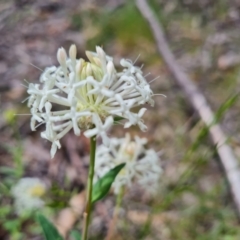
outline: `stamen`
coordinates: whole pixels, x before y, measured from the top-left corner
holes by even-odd
[[[28,89],[28,86],[27,86],[23,84],[19,84],[22,86]]]
[[[155,78],[149,82],[148,81],[149,84],[156,80],[157,79],[161,77],[159,76]]]
[[[28,64],[43,72],[43,69],[42,69],[31,63]]]
[[[25,78],[24,81],[28,84],[30,84],[30,82],[28,82]]]
[[[133,63],[133,65],[136,63],[139,58],[141,54],[139,54]]]
[[[14,116],[19,116],[17,115],[21,116],[22,115],[22,116],[27,115],[31,115],[33,114],[14,114]]]
[[[151,74],[151,72],[147,73],[144,77],[145,78]]]
[[[151,96],[162,96],[166,98],[167,98],[167,96],[163,94],[154,94]]]
[[[30,97],[30,96],[26,98],[20,103],[23,103],[27,101]]]
[[[36,127],[35,125],[35,130],[37,128],[44,123],[45,123],[47,122],[43,122],[39,123]]]

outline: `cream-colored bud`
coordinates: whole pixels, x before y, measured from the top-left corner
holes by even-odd
[[[115,69],[112,61],[109,61],[107,65],[107,73],[111,76],[115,73]]]
[[[101,68],[95,64],[87,62],[81,59],[77,64],[76,69],[77,72],[79,77],[80,77],[80,80],[85,80],[87,77],[92,76],[95,80],[100,81],[101,81],[104,75],[104,74]]]
[[[96,65],[100,67],[101,67],[101,62],[99,58],[95,57],[93,57],[93,60]]]
[[[86,72],[87,76],[92,76],[93,74],[92,68],[90,63],[87,63],[86,66]]]
[[[90,65],[92,66],[93,76],[95,80],[101,81],[103,77],[104,74],[103,73],[102,69],[96,65],[94,64]]]
[[[85,60],[81,59],[77,62],[76,67],[76,72],[80,75],[81,72],[83,68],[84,62],[84,61]]]
[[[92,64],[93,62],[94,64],[94,56],[97,54],[90,51],[86,51],[85,53],[88,58]]]
[[[57,56],[58,62],[59,62],[61,66],[65,66],[66,64],[67,55],[65,49],[62,47],[58,49]]]
[[[104,60],[106,61],[106,55],[102,48],[98,46],[96,47],[96,51],[99,57]]]
[[[84,65],[80,73],[80,78],[81,80],[85,80],[87,76],[86,71],[86,65],[84,62]]]
[[[136,144],[134,142],[130,142],[126,147],[126,153],[130,155],[133,155],[135,151],[136,147]]]
[[[69,54],[70,58],[72,61],[76,60],[77,50],[76,45],[74,44],[72,44],[69,50]]]

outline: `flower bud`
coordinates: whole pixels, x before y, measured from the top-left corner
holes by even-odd
[[[58,49],[57,55],[57,59],[61,66],[65,66],[66,64],[67,55],[65,49],[62,47]]]
[[[69,50],[69,55],[71,60],[74,61],[76,60],[77,50],[76,45],[74,44],[72,44]]]
[[[104,74],[101,68],[98,66],[92,63],[86,62],[82,62],[81,67],[79,66],[78,72],[81,80],[85,80],[86,78],[91,76],[96,80],[100,82],[102,81]]]

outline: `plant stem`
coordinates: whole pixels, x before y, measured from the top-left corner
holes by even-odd
[[[115,228],[118,218],[119,212],[121,205],[124,193],[124,187],[121,187],[121,188],[117,196],[117,199],[113,214],[113,217],[110,223],[109,230],[107,235],[106,240],[111,240],[113,238],[115,230]]]
[[[121,206],[124,193],[124,187],[121,187],[121,188],[117,196],[117,200],[116,205],[114,211],[114,217],[117,218],[118,218],[119,211]]]
[[[95,136],[90,138],[90,162],[88,175],[88,179],[87,186],[88,184],[87,191],[87,203],[86,208],[84,214],[84,221],[83,236],[82,240],[87,240],[89,223],[90,223],[90,218],[92,207],[92,191],[93,183],[94,169],[95,161],[96,143],[96,138]]]

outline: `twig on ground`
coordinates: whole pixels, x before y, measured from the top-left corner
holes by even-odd
[[[194,83],[191,80],[188,76],[181,68],[175,59],[174,56],[169,47],[166,39],[163,32],[162,27],[158,20],[149,6],[146,0],[136,0],[136,4],[144,18],[147,20],[153,33],[157,46],[158,50],[174,77],[178,85],[182,88],[185,93],[188,100],[192,105],[192,106],[199,114],[202,120],[208,128],[213,142],[216,146],[217,151],[226,175],[227,180],[228,180],[233,198],[235,204],[237,209],[238,217],[240,217],[240,172],[237,160],[234,155],[233,151],[227,143],[227,138],[222,130],[220,125],[215,122],[215,117],[205,98]]]

